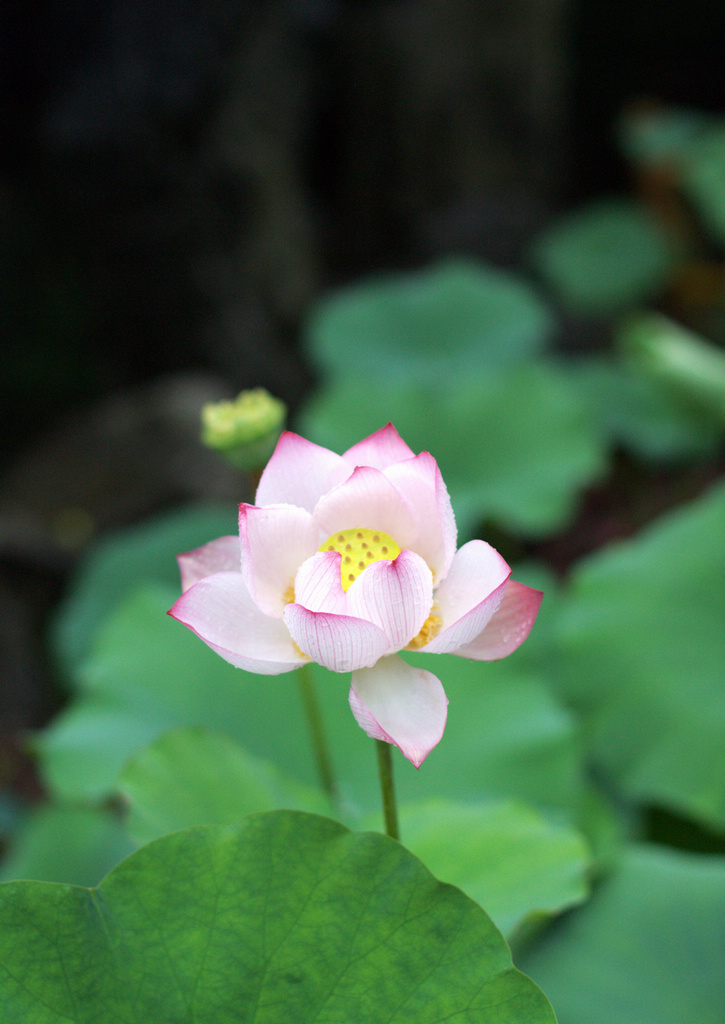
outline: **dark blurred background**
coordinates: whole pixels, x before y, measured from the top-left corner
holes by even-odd
[[[236,486],[225,468],[197,445],[200,401],[263,384],[295,408],[314,381],[298,345],[299,324],[315,298],[330,287],[380,269],[418,266],[443,253],[466,252],[504,266],[517,266],[525,242],[558,212],[591,195],[628,188],[628,173],[612,141],[612,123],[626,105],[642,98],[725,111],[725,7],[714,0],[374,0],[44,0],[31,4],[5,0],[1,34],[0,315],[4,340],[0,395],[3,442],[0,465],[0,611],[5,698],[13,724],[34,724],[45,713],[43,652],[33,640],[80,552],[93,537],[185,498],[232,495]]]

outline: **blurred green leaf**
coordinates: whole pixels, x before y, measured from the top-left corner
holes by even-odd
[[[285,779],[273,765],[252,756],[228,736],[196,727],[174,729],[142,749],[125,765],[120,778],[120,790],[130,809],[126,825],[133,839],[140,845],[171,831],[203,824],[231,824],[247,814],[280,808],[298,809],[324,813],[331,809],[320,792]]]
[[[605,314],[654,299],[660,293],[680,259],[680,255],[661,227],[646,210],[630,199],[603,199],[592,203],[564,217],[535,239],[529,251],[529,262],[551,287],[565,308],[584,314]]]
[[[632,163],[647,166],[661,166],[676,167],[682,155],[712,122],[712,116],[700,110],[677,106],[649,106],[629,109],[616,125],[617,140],[625,157]]]
[[[79,885],[95,885],[105,874],[134,848],[118,816],[105,808],[42,805],[31,811],[12,837],[10,849],[0,869],[0,881],[4,882],[15,879],[32,879]]]
[[[581,358],[567,367],[573,382],[597,419],[602,433],[613,445],[620,445],[645,458],[661,462],[697,458],[714,454],[722,443],[723,428],[714,417],[699,407],[685,395],[676,392],[661,381],[648,374],[632,359],[611,359],[604,357]]]
[[[569,592],[563,596],[558,627],[561,654],[558,667],[562,691],[584,717],[594,759],[631,797],[672,808],[718,829],[725,829],[725,687],[725,576],[722,557],[725,546],[725,485],[719,484],[693,503],[665,516],[635,538],[599,552],[575,566]]]
[[[455,1019],[472,1024],[495,1018],[498,1024],[555,1024],[554,1014],[544,996],[530,980],[513,968],[505,942],[481,909],[458,890],[440,883],[407,851],[385,835],[350,832],[330,819],[286,811],[250,816],[238,825],[194,828],[163,837],[129,857],[94,890],[29,882],[8,883],[0,888],[0,1001],[9,1024],[97,1024],[110,1019],[158,1024],[191,1019],[219,1024],[304,1024],[324,1020],[330,1024],[382,1020],[395,1024],[441,1024]]]
[[[112,793],[127,758],[155,737],[178,725],[201,725],[227,733],[256,756],[272,761],[294,780],[315,787],[318,781],[295,673],[274,677],[253,675],[230,667],[190,632],[164,614],[177,592],[146,588],[130,597],[110,616],[89,657],[77,672],[80,695],[35,741],[46,782],[56,794],[69,799],[100,799]],[[398,784],[402,799],[436,795],[452,795],[458,798],[504,795],[567,809],[578,800],[582,785],[580,762],[573,720],[549,694],[546,684],[517,653],[500,662],[484,664],[449,656],[410,656],[441,677],[450,699],[448,727],[442,741],[419,772],[399,757]],[[374,745],[355,722],[348,705],[349,677],[312,666],[344,804],[354,811],[379,809]]]
[[[721,122],[704,133],[689,147],[683,159],[681,170],[681,185],[687,197],[695,207],[704,224],[712,235],[721,245],[725,244],[725,125]]]
[[[648,312],[632,318],[621,327],[617,335],[617,342],[642,367],[642,372],[665,384],[668,396],[682,396],[697,411],[720,426],[720,436],[725,418],[725,351],[665,316]]]
[[[237,509],[232,505],[225,508],[189,507],[167,514],[149,522],[123,530],[103,539],[85,558],[67,596],[56,612],[50,633],[50,640],[54,655],[67,675],[87,653],[96,631],[112,609],[133,589],[145,582],[153,580],[173,586],[179,585],[179,571],[174,555],[200,546],[212,537],[237,533]]]
[[[582,837],[570,827],[554,824],[527,805],[518,802],[462,803],[437,799],[413,804],[403,804],[400,809],[401,838],[405,845],[417,855],[436,876],[459,887],[482,906],[508,938],[520,929],[582,901],[588,893],[586,875],[590,856]]]
[[[380,382],[429,382],[437,385],[441,379],[455,380],[470,373],[480,374],[517,362],[541,350],[554,332],[552,315],[530,285],[521,276],[466,260],[452,259],[420,271],[383,277],[356,284],[324,298],[313,312],[304,331],[309,354],[330,379],[355,380],[361,400],[374,391]]]
[[[302,432],[316,442],[341,452],[391,419],[414,451],[429,450],[436,457],[449,490],[461,536],[469,536],[483,519],[493,519],[508,531],[538,537],[562,528],[575,512],[579,492],[604,471],[604,450],[587,405],[567,374],[555,365],[537,361],[491,375],[469,376],[451,388],[382,383],[365,393],[350,379],[324,389],[307,404],[300,417]]]
[[[516,957],[523,969],[545,988],[557,1010],[559,1024],[642,1024],[646,1021],[661,1024],[722,1024],[725,1001],[725,974],[722,969],[725,910],[725,859],[685,854],[666,849],[635,846],[608,879],[596,889],[590,902],[541,936],[533,948]]]

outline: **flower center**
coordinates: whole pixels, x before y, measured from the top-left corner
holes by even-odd
[[[388,535],[382,532],[360,527],[356,527],[332,534],[320,547],[319,552],[336,551],[342,555],[341,568],[341,579],[343,590],[347,591],[350,586],[365,568],[373,562],[381,560],[393,560],[401,553],[398,544]]]

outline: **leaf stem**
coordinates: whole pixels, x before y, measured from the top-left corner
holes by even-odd
[[[388,835],[397,840],[400,838],[399,831],[397,809],[394,785],[391,749],[391,745],[384,740],[376,740],[383,810],[386,831]]]
[[[301,697],[304,706],[311,737],[314,756],[321,785],[328,798],[333,802],[337,802],[337,788],[319,704],[313,680],[308,666],[305,665],[298,669],[297,675]]]

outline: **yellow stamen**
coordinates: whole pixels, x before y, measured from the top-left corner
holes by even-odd
[[[394,560],[401,553],[398,544],[388,535],[382,532],[360,527],[356,527],[332,534],[319,548],[320,552],[335,551],[342,555],[341,568],[341,581],[343,590],[347,591],[356,578],[373,562],[383,560]]]
[[[406,649],[411,650],[417,650],[433,640],[440,630],[442,623],[441,618],[433,609],[415,638],[411,640]]]

